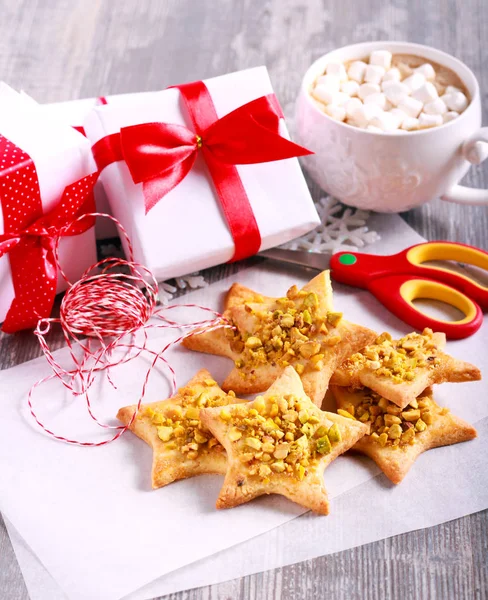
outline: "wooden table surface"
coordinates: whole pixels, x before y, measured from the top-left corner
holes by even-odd
[[[435,46],[456,56],[468,64],[479,79],[485,107],[488,111],[488,3],[484,0],[281,0],[20,0],[0,2],[0,77],[13,86],[26,91],[42,103],[118,93],[152,90],[266,63],[277,94],[287,115],[292,119],[294,101],[303,72],[315,58],[333,48],[355,42],[375,40],[406,40]],[[215,586],[172,595],[172,600],[315,599],[353,600],[378,598],[458,600],[488,598],[488,510],[430,529],[409,533],[354,549]],[[455,206],[438,200],[402,215],[426,239],[444,239],[470,243],[488,249],[488,208]],[[29,597],[3,523],[0,517],[0,599],[23,600]],[[6,368],[40,355],[30,333],[16,336],[0,336],[0,368]],[[472,169],[465,181],[469,185],[488,188],[488,167]],[[212,280],[227,274],[228,268],[215,268],[209,274]],[[314,198],[321,192],[311,185]]]

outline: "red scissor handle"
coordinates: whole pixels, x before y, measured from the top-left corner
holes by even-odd
[[[337,281],[358,287],[370,289],[371,282],[375,279],[397,274],[407,275],[422,278],[430,278],[436,281],[440,281],[464,293],[477,302],[484,311],[488,310],[488,288],[462,274],[440,267],[421,264],[428,261],[454,261],[469,264],[488,271],[488,253],[472,246],[456,243],[439,241],[417,244],[406,249],[395,255],[383,256],[346,252],[337,253],[332,256],[330,264],[332,277]]]
[[[407,275],[391,275],[373,279],[368,283],[368,288],[381,303],[400,319],[407,323],[417,330],[429,327],[435,331],[444,332],[449,339],[462,339],[475,333],[481,326],[483,322],[483,314],[479,305],[461,292],[445,284],[425,278],[418,278]],[[447,321],[433,318],[414,307],[413,300],[420,298],[439,300],[454,306],[466,315],[463,320],[457,321]]]

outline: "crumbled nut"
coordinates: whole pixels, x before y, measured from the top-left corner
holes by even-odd
[[[276,461],[271,465],[271,469],[275,472],[277,473],[281,473],[286,470],[284,469],[286,468],[284,463],[282,462],[284,461]]]
[[[299,349],[299,352],[302,357],[307,359],[312,357],[320,352],[321,346],[319,342],[310,341],[302,344]]]
[[[221,420],[226,421],[230,421],[231,417],[232,418],[230,413],[229,410],[224,408],[224,409],[221,410],[219,415]]]
[[[329,439],[332,443],[337,443],[342,441],[342,436],[339,428],[337,424],[334,423],[329,429],[327,434]]]
[[[317,452],[321,453],[322,454],[329,454],[332,448],[328,435],[325,435],[317,440],[316,449],[317,447]]]
[[[342,409],[338,409],[337,412],[340,415],[347,418],[355,420],[355,417],[351,415],[348,411]]]
[[[257,438],[253,437],[247,437],[245,441],[246,445],[256,450],[260,450],[262,446],[262,442]]]
[[[277,445],[276,449],[273,454],[275,458],[279,459],[283,459],[287,457],[289,453],[290,449],[290,447],[288,443],[281,443]]]
[[[209,438],[200,431],[198,430],[196,430],[194,434],[194,438],[197,443],[199,444],[203,444],[207,442],[208,442]]]
[[[424,431],[427,427],[426,423],[421,419],[417,419],[419,420],[415,423],[415,429],[420,432]]]
[[[316,293],[312,292],[307,294],[307,295],[303,301],[303,305],[307,307],[317,307],[318,305],[318,297]]]
[[[287,314],[282,317],[280,323],[282,328],[288,329],[294,326],[294,317],[291,315]]]
[[[414,440],[415,435],[415,431],[413,427],[408,429],[402,433],[401,438],[402,442],[407,443],[409,443]]]
[[[251,336],[246,340],[245,345],[246,347],[253,350],[258,348],[262,346],[262,342],[259,338],[254,336]]]
[[[327,315],[327,322],[334,327],[336,327],[339,322],[342,318],[343,314],[339,312],[328,312]]]
[[[410,422],[416,422],[420,417],[420,410],[418,409],[411,409],[413,410],[403,411],[401,414],[403,419]]]
[[[385,425],[389,427],[395,424],[401,424],[401,419],[398,417],[387,413],[387,414],[384,415],[384,421]]]
[[[170,440],[173,435],[173,430],[171,427],[159,426],[157,428],[158,437],[164,442],[166,442]]]
[[[238,440],[241,439],[242,435],[242,431],[241,433],[237,428],[233,427],[229,432],[229,439],[233,442]]]

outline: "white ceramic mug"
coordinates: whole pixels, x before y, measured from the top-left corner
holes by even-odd
[[[296,127],[298,142],[316,153],[303,159],[304,166],[322,189],[349,205],[384,212],[397,212],[404,211],[438,197],[448,201],[469,204],[488,204],[488,190],[473,189],[457,185],[472,164],[480,164],[488,155],[488,128],[481,128],[481,107],[479,85],[472,71],[456,58],[430,47],[406,42],[374,42],[351,45],[335,50],[321,57],[309,68],[304,77],[297,102]],[[465,85],[471,98],[470,104],[459,117],[439,127],[409,132],[377,133],[358,128],[333,119],[319,109],[311,97],[310,92],[317,77],[324,73],[326,65],[331,60],[347,61],[365,59],[373,50],[383,49],[395,53],[415,55],[447,67],[456,73]]]

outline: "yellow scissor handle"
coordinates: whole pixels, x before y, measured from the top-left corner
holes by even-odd
[[[482,250],[469,246],[457,243],[441,242],[430,242],[418,245],[409,249],[406,255],[407,260],[421,268],[424,262],[437,260],[442,261],[455,261],[471,265],[488,271],[488,254]],[[469,282],[473,285],[488,291],[488,287],[481,284],[467,276],[456,272],[456,276],[460,277]],[[454,273],[450,270],[442,267],[428,265],[426,268],[433,269],[445,273]]]
[[[477,316],[478,310],[474,302],[464,294],[454,289],[439,282],[416,279],[412,279],[402,284],[400,289],[400,293],[404,300],[415,310],[419,310],[412,302],[416,299],[430,299],[440,301],[455,307],[465,315],[463,319],[456,321],[452,321],[436,318],[435,320],[443,323],[455,325],[461,325],[472,322]]]

